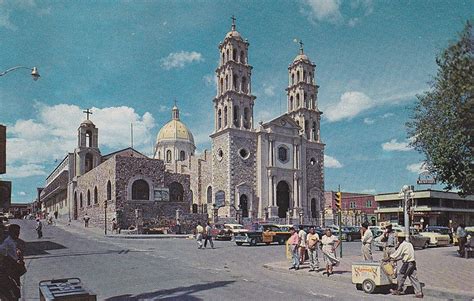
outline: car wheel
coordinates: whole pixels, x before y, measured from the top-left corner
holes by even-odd
[[[237,247],[238,246],[242,246],[244,244],[241,242],[236,242]]]
[[[379,251],[383,251],[383,247],[379,247]]]
[[[278,241],[279,246],[280,245],[284,245],[286,241],[285,240],[284,238],[280,238]]]
[[[350,235],[348,235],[346,240],[349,242],[352,241],[352,236]]]
[[[256,238],[252,238],[250,241],[250,245],[252,246],[256,246],[257,244]]]
[[[429,245],[428,242],[425,242],[425,243],[422,248],[424,249],[428,248]]]
[[[376,287],[375,282],[369,279],[365,279],[362,284],[362,288],[364,292],[369,294],[373,293]]]

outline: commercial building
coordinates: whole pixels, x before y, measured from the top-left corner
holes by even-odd
[[[346,192],[342,192],[342,200],[341,204],[342,220],[342,225],[359,225],[366,220],[370,224],[375,225],[377,221],[377,217],[375,213],[377,206],[374,195],[368,194]],[[335,202],[335,195],[336,191],[326,191],[324,195],[326,207],[325,212],[325,225],[338,224],[337,217],[337,210]]]
[[[413,197],[412,206],[410,210],[410,215],[413,223],[418,223],[425,227],[426,223],[430,225],[447,226],[459,225],[459,223],[464,223],[467,225],[474,225],[474,196],[461,197],[456,193],[433,190],[429,190],[415,191]],[[379,222],[389,222],[393,223],[404,224],[403,211],[403,197],[396,193],[379,194],[374,197],[377,204],[377,210],[375,210]]]

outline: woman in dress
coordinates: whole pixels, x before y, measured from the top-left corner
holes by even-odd
[[[339,246],[340,242],[336,236],[332,235],[332,233],[330,229],[326,229],[326,231],[321,240],[322,249],[324,260],[326,263],[326,272],[328,277],[330,276],[329,275],[333,274],[333,266],[337,266],[340,262],[336,257],[335,251],[338,246]]]

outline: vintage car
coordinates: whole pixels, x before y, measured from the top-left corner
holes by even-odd
[[[414,248],[420,248],[424,249],[428,247],[430,239],[431,238],[420,235],[416,229],[412,228],[410,230],[410,241],[413,245]],[[385,245],[385,244],[382,240],[383,236],[381,235],[379,236],[373,240],[373,244],[375,248],[378,248],[382,252]],[[399,245],[403,240],[404,240],[406,235],[404,231],[397,227],[394,231],[397,236]]]
[[[255,246],[259,243],[264,243],[268,245],[275,242],[283,246],[290,236],[290,232],[286,231],[278,226],[274,224],[262,224],[264,225],[259,225],[259,229],[255,231],[240,231],[234,234],[235,243],[239,246],[244,245],[242,244],[247,243],[251,246]]]
[[[369,226],[369,228],[368,229],[372,231],[373,237],[376,238],[383,234],[384,229],[382,227],[378,226]]]
[[[344,235],[343,236],[343,240],[345,235],[345,240],[349,242],[357,239],[361,239],[361,235],[360,231],[357,227],[353,227],[347,226],[346,227],[342,227],[342,231]]]
[[[212,228],[211,233],[213,237],[217,240],[232,240],[233,237],[235,233],[240,232],[244,232],[249,231],[242,226],[244,225],[238,224],[215,224]]]
[[[430,239],[429,245],[432,246],[446,246],[450,244],[451,238],[450,231],[448,227],[430,226],[429,226],[422,232],[420,232],[420,235],[427,237],[431,238]]]

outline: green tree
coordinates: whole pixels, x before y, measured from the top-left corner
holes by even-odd
[[[436,61],[438,68],[437,73],[430,85],[429,91],[417,96],[418,100],[415,106],[411,119],[407,124],[408,135],[411,139],[411,146],[426,156],[426,168],[436,176],[438,180],[446,185],[446,189],[459,188],[459,194],[464,195],[474,194],[474,101],[473,97],[474,87],[474,41],[472,29],[472,21],[467,21],[464,29],[459,35],[459,40],[450,44],[448,48],[438,55]]]

